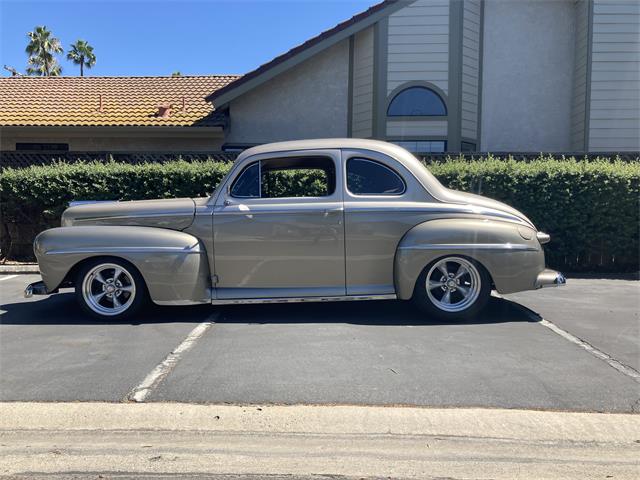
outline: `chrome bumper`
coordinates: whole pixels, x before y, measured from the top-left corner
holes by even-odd
[[[47,295],[51,293],[56,293],[56,291],[48,292],[47,288],[43,281],[38,281],[30,284],[25,288],[24,295],[25,298],[29,298],[35,295]]]
[[[553,287],[562,286],[566,284],[566,280],[563,274],[554,270],[546,269],[539,273],[536,280],[536,289],[549,287]]]

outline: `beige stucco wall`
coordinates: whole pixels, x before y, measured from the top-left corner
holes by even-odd
[[[345,39],[333,46],[239,97],[230,102],[230,125],[226,133],[226,141],[230,143],[264,143],[276,141],[311,138],[334,137],[347,137],[349,56],[349,40]]]
[[[193,131],[170,129],[156,130],[128,128],[104,128],[70,127],[63,128],[13,127],[0,128],[0,149],[6,151],[15,151],[15,144],[19,142],[48,143],[69,143],[69,151],[157,151],[170,152],[193,151],[214,151],[219,150],[223,142],[223,135],[220,129],[200,129]]]
[[[573,93],[575,12],[573,2],[560,0],[518,1],[486,0],[484,7],[484,20],[481,131],[481,149],[487,151],[569,151],[571,147],[571,110]]]

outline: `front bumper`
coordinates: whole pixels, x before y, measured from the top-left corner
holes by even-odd
[[[24,298],[29,298],[35,295],[46,295],[50,294],[57,293],[57,290],[49,292],[46,286],[43,281],[39,281],[30,284],[25,288],[24,293]]]
[[[554,270],[548,269],[544,270],[538,274],[535,285],[536,289],[549,287],[553,287],[562,286],[566,284],[566,279],[563,274]]]

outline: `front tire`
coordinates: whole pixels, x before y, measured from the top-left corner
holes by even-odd
[[[126,318],[138,312],[147,302],[147,292],[145,283],[142,277],[135,267],[124,260],[114,258],[89,260],[78,271],[75,284],[76,298],[81,308],[92,316],[103,319],[118,320]]]
[[[491,290],[491,280],[489,275],[482,266],[467,258],[455,256],[447,256],[436,260],[427,265],[417,279],[412,300],[419,309],[429,316],[447,320],[455,320],[474,316],[484,308],[490,296]]]

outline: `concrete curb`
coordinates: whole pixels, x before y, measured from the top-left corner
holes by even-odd
[[[39,268],[38,264],[16,264],[14,265],[0,265],[0,274],[39,274]]]
[[[636,478],[640,430],[640,415],[467,408],[456,409],[403,407],[231,405],[64,403],[0,403],[0,473],[35,479],[29,472],[51,475],[81,474],[85,472],[126,473],[128,478],[149,478],[150,474],[170,474],[245,475],[340,476],[344,478],[400,478],[427,479],[438,478],[547,479]]]
[[[0,429],[107,430],[168,430],[285,433],[351,434],[446,435],[554,441],[586,441],[590,442],[635,441],[640,434],[640,415],[632,414],[561,412],[529,410],[469,408],[438,408],[338,405],[212,405],[169,403],[147,403],[143,404],[82,402],[65,403],[7,402],[0,404]]]

